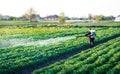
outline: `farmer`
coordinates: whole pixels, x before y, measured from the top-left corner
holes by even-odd
[[[84,35],[88,37],[89,37],[89,42],[91,47],[94,46],[94,42],[96,35],[96,34],[95,30],[94,30],[90,28],[87,34]]]

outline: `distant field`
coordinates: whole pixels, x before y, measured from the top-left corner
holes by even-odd
[[[0,25],[20,25],[24,24],[22,25],[28,24],[26,25],[35,24],[54,24],[55,23],[56,25],[57,21],[44,21],[36,22],[24,21],[0,21]]]
[[[59,22],[57,21],[46,21],[40,20],[42,21],[36,22],[22,21],[0,21],[0,27],[11,26],[16,26],[20,27],[29,26],[120,26],[120,22],[106,21],[99,21],[95,23],[94,23],[91,21],[75,20],[77,21],[73,20],[66,20],[66,23],[61,25],[57,23]]]

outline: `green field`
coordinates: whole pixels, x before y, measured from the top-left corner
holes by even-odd
[[[33,74],[69,74],[67,73],[72,74],[119,74],[120,72],[120,47],[119,49],[120,45],[120,37],[113,39],[105,43],[99,45],[91,49],[89,49],[71,57],[66,60],[65,60],[58,62],[57,62],[52,65],[39,70],[34,71]]]
[[[42,20],[38,22],[23,21],[0,21],[0,27],[17,27],[15,26],[20,27],[30,27],[43,26],[47,26],[48,27],[55,26],[53,27],[58,26],[76,26],[74,27],[79,26],[89,26],[87,27],[92,26],[99,26],[97,27],[102,26],[120,26],[120,22],[108,21],[99,21],[95,23],[91,22],[93,21],[78,20],[79,21],[71,20],[66,20],[65,24],[60,25],[62,24],[58,24],[58,21],[57,20],[49,21]]]
[[[68,59],[61,61],[58,62],[44,68],[42,68],[33,72],[33,74],[69,74],[67,73],[76,74],[91,74],[89,73],[98,74],[108,73],[119,74],[120,72],[120,52],[119,54],[120,48],[120,28],[118,27],[117,26],[120,26],[120,23],[100,22],[102,23],[97,24],[97,25],[105,23],[107,23],[103,25],[106,26],[107,24],[110,26],[115,26],[117,27],[93,27],[96,31],[97,36],[95,40],[96,45],[95,46],[95,47],[89,49],[88,37],[84,37],[76,38],[77,35],[82,36],[87,32],[88,28],[84,26],[80,28],[81,27],[30,27],[26,28],[22,27],[16,27],[10,28],[4,27],[0,28],[0,74],[24,74],[24,73],[20,71],[26,70],[26,72],[28,68],[32,68],[30,69],[34,70],[34,67],[40,66],[49,62],[49,61],[53,61],[59,58],[59,57],[63,57],[67,54],[71,54],[78,51],[81,53],[79,53],[69,57]],[[89,26],[89,23],[86,23],[87,26]],[[74,25],[79,22],[74,23]],[[45,45],[40,45],[42,44],[47,44]]]

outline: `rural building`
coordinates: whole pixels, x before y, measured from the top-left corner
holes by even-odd
[[[2,19],[5,20],[9,20],[9,16],[3,16]]]
[[[114,21],[116,22],[120,22],[120,15],[116,17]]]
[[[16,19],[22,21],[28,20],[29,19],[24,17],[20,17]]]
[[[51,15],[44,17],[44,20],[57,20],[59,16],[57,15]]]

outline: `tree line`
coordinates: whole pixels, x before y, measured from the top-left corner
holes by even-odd
[[[84,19],[91,20],[101,21],[104,20],[114,20],[115,18],[115,17],[111,15],[111,16],[97,15],[88,14],[88,18],[82,18],[84,21]],[[36,14],[36,12],[33,8],[29,8],[21,17],[22,18],[26,18],[31,21],[33,20],[31,19],[35,19],[35,17],[39,14]],[[59,23],[62,24],[65,22],[66,18],[64,14],[64,12],[63,12],[61,13],[60,14],[58,20]],[[9,16],[9,19],[7,20],[15,20],[17,18],[13,16]],[[1,21],[3,16],[1,15],[0,15],[0,19]],[[80,17],[79,19],[81,19]],[[77,19],[78,19],[78,18],[77,17]],[[70,19],[69,18],[69,20],[70,20]]]

